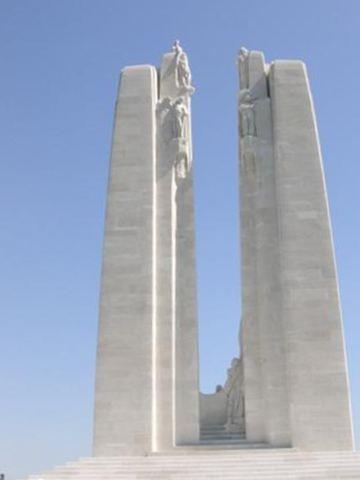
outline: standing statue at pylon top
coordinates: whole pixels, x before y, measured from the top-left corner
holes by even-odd
[[[238,54],[238,67],[240,76],[240,80],[241,88],[245,89],[249,88],[249,53],[250,53],[245,47],[241,47]]]
[[[179,87],[185,90],[185,92],[191,95],[194,91],[194,87],[191,84],[191,72],[190,70],[187,56],[180,44],[180,40],[175,40],[172,49],[175,54],[176,79],[178,87]]]

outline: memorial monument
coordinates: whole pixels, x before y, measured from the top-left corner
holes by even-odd
[[[276,61],[266,65],[262,53],[241,48],[238,57],[240,88],[238,95],[240,198],[242,269],[242,312],[239,355],[231,361],[224,386],[217,386],[213,394],[200,394],[199,385],[191,119],[191,97],[194,92],[187,55],[177,40],[170,53],[165,54],[160,69],[147,65],[127,67],[122,71],[116,107],[106,212],[96,374],[93,457],[74,462],[32,479],[91,478],[163,479],[198,478],[313,478],[360,478],[360,457],[353,452],[354,446],[346,358],[327,197],[313,105],[305,65],[299,61]]]

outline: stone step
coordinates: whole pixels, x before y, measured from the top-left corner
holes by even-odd
[[[187,467],[205,469],[209,468],[210,469],[217,465],[223,465],[224,467],[235,468],[239,470],[249,467],[253,467],[257,466],[261,467],[265,466],[267,467],[283,465],[287,467],[297,465],[304,466],[311,465],[309,466],[344,465],[360,465],[360,462],[356,461],[342,460],[344,461],[339,461],[327,462],[323,461],[303,462],[263,462],[259,461],[253,462],[248,462],[241,465],[235,462],[232,463],[220,461],[214,464],[204,465],[196,463],[181,463],[177,462],[157,464],[120,464],[103,465],[103,467],[111,469],[116,468],[121,468],[125,469],[130,468],[155,468]],[[83,465],[63,467],[57,467],[56,470],[61,469],[71,469],[78,468],[85,469],[101,468],[101,464],[86,465],[88,466]]]
[[[206,438],[214,439],[218,438],[221,439],[225,439],[230,438],[228,439],[235,438],[244,441],[246,441],[246,439],[243,435],[237,434],[232,434],[225,433],[221,434],[215,434],[217,435],[211,434],[202,435],[201,434],[200,439],[208,439]]]
[[[44,474],[40,476],[32,476],[29,480],[36,480],[84,478],[112,478],[116,479],[122,476],[130,478],[160,478],[166,478],[166,474],[176,475],[176,478],[195,478],[206,477],[210,478],[212,477],[224,479],[233,478],[247,478],[255,476],[261,478],[276,478],[284,476],[298,477],[308,479],[309,474],[315,478],[326,474],[339,475],[357,474],[354,478],[359,479],[359,468],[349,468],[343,467],[341,468],[331,467],[331,469],[324,468],[320,469],[300,469],[296,470],[284,469],[259,469],[235,471],[233,470],[223,470],[220,466],[218,469],[210,471],[197,470],[193,469],[171,470],[166,471],[161,469],[153,470],[134,470],[124,471],[116,470],[107,472],[98,470],[93,472],[61,472],[48,474]]]
[[[233,451],[221,450],[207,453],[203,450],[194,455],[195,451],[187,451],[165,454],[152,454],[146,457],[86,457],[74,462],[69,462],[67,466],[91,464],[101,465],[102,464],[119,464],[123,465],[152,464],[161,464],[174,463],[185,464],[192,462],[199,464],[203,463],[208,464],[216,464],[220,461],[228,463],[234,462],[235,463],[241,462],[241,464],[259,462],[265,463],[292,462],[341,462],[356,461],[360,462],[360,453],[355,453],[335,455],[319,454],[308,453],[304,454],[294,451],[284,449],[284,452],[274,453],[273,449],[246,450],[231,450]],[[180,449],[189,447],[178,447]]]
[[[200,435],[209,433],[214,434],[228,433],[226,429],[224,428],[209,428],[205,429],[200,429]]]
[[[206,436],[210,435],[213,436],[232,435],[238,435],[245,436],[238,432],[231,432],[231,433],[224,430],[225,431],[204,431],[200,432],[200,437],[202,436]]]
[[[221,447],[226,447],[230,446],[237,445],[241,448],[249,448],[247,449],[256,448],[266,448],[267,445],[263,443],[256,444],[252,443],[252,445],[241,437],[209,437],[207,438],[200,438],[198,445],[218,445]]]
[[[157,468],[160,466],[168,467],[169,466],[184,466],[193,465],[198,468],[213,468],[214,465],[222,464],[226,466],[235,467],[240,469],[248,466],[261,465],[259,466],[278,465],[282,465],[287,466],[297,464],[305,466],[310,465],[339,465],[343,464],[348,465],[356,465],[360,464],[360,459],[355,459],[351,460],[347,459],[342,459],[324,460],[319,459],[307,460],[295,460],[291,459],[285,460],[284,459],[267,461],[262,459],[256,459],[245,461],[241,459],[228,461],[228,460],[219,458],[217,462],[195,462],[197,461],[188,462],[187,460],[182,463],[178,457],[170,462],[120,462],[86,462],[75,462],[72,464],[55,468],[58,469],[87,468],[98,468],[102,467],[115,468],[121,467],[126,468],[141,467],[153,467]]]
[[[187,453],[182,455],[167,454],[153,454],[146,457],[109,457],[83,458],[75,462],[70,462],[64,466],[60,466],[49,472],[28,477],[29,480],[155,480],[209,480],[213,479],[230,480],[345,480],[360,480],[360,454],[351,452],[300,452],[290,449],[269,449],[256,451],[240,451],[230,454],[225,451],[219,454],[208,453],[196,455]]]
[[[226,429],[225,425],[205,425],[200,427],[200,431],[207,430],[224,430]]]
[[[192,473],[179,474],[174,472],[167,474],[159,471],[152,474],[148,473],[144,474],[123,474],[107,475],[99,474],[92,476],[74,476],[70,478],[84,480],[88,478],[92,480],[118,480],[122,479],[133,480],[160,480],[204,480],[208,479],[225,480],[265,480],[330,480],[359,480],[358,470],[356,471],[340,471],[324,472],[315,474],[311,472],[287,473],[269,472],[271,473],[262,473],[244,474],[240,476],[237,474],[225,474],[222,472],[194,476]],[[61,476],[57,477],[39,476],[41,477],[30,477],[30,480],[61,480],[66,477]]]
[[[213,439],[217,439],[215,438],[224,439],[230,439],[235,438],[244,441],[246,441],[246,439],[243,435],[239,434],[229,433],[216,434],[212,434],[208,433],[210,434],[202,434],[200,435],[200,439],[208,439],[206,438]]]
[[[176,447],[179,449],[184,449],[185,453],[201,452],[212,451],[210,452],[217,451],[232,450],[237,451],[242,450],[265,449],[270,448],[267,444],[259,443],[258,444],[239,441],[232,441],[228,440],[224,442],[222,442],[217,439],[213,441],[207,440],[203,442],[201,440],[198,444]]]
[[[87,473],[83,474],[57,475],[44,475],[32,477],[28,480],[87,480],[118,480],[122,479],[133,480],[148,480],[152,479],[173,480],[199,480],[206,479],[237,480],[241,479],[252,480],[278,480],[282,479],[305,480],[314,480],[321,479],[328,480],[332,479],[337,480],[343,480],[348,479],[355,480],[359,480],[359,468],[347,470],[343,469],[331,469],[331,471],[325,469],[315,472],[311,470],[307,471],[304,470],[281,472],[277,470],[272,470],[241,472],[227,472],[220,469],[216,470],[217,473],[213,472],[204,472],[196,473],[192,470],[180,472],[176,471],[166,472],[162,470],[158,470],[154,472],[111,472],[107,474],[103,472],[99,472],[92,474]]]
[[[308,464],[298,463],[269,463],[267,464],[259,462],[250,463],[240,466],[235,463],[231,464],[220,462],[216,464],[205,465],[191,464],[177,464],[179,463],[156,465],[109,465],[105,466],[97,465],[86,466],[66,467],[57,467],[52,471],[71,471],[75,470],[90,471],[103,468],[106,470],[121,469],[123,470],[134,469],[138,470],[145,469],[155,470],[160,468],[164,469],[181,468],[188,468],[205,471],[207,470],[211,470],[215,467],[221,465],[225,470],[226,468],[241,471],[251,468],[262,468],[283,467],[287,468],[297,466],[308,468],[322,468],[325,466],[354,466],[358,467],[360,464],[359,462],[335,462],[331,463],[319,462],[320,463],[314,462]]]
[[[194,473],[193,471],[183,472],[182,473],[173,471],[169,472],[165,472],[161,470],[154,472],[145,472],[141,473],[137,472],[115,472],[107,474],[102,472],[91,474],[77,474],[69,476],[62,475],[54,476],[45,475],[37,476],[33,476],[28,480],[79,480],[124,480],[160,480],[205,480],[209,479],[224,480],[282,480],[358,480],[359,478],[359,469],[354,470],[334,469],[330,471],[323,470],[319,472],[301,470],[297,472],[281,472],[277,470],[272,471],[232,472],[225,472],[219,469],[215,472]]]
[[[189,452],[181,449],[189,448],[184,446],[166,452],[152,453],[147,456],[123,456],[101,457],[83,457],[74,462],[68,462],[68,465],[76,464],[95,463],[97,464],[104,463],[108,464],[114,462],[119,463],[128,463],[132,464],[141,462],[146,463],[163,463],[167,461],[172,462],[176,461],[183,462],[193,461],[197,463],[200,462],[212,462],[217,463],[223,456],[225,461],[239,461],[244,462],[248,461],[252,462],[256,460],[267,461],[317,461],[322,460],[326,461],[333,460],[360,460],[360,452],[301,452],[295,449],[289,448],[270,448],[262,450],[235,451],[229,452],[225,450],[220,450],[209,455],[208,453],[203,451],[199,452],[198,456],[194,457],[193,451]]]
[[[188,473],[183,475],[175,473],[164,474],[160,471],[154,474],[146,474],[142,475],[136,474],[118,474],[107,476],[101,474],[94,476],[83,476],[85,477],[77,476],[71,477],[71,479],[78,480],[86,480],[87,478],[93,480],[179,480],[205,480],[209,479],[220,480],[285,480],[358,480],[359,476],[358,472],[336,472],[316,474],[308,473],[304,474],[298,473],[283,473],[279,474],[274,472],[267,474],[248,474],[241,476],[234,474],[225,475],[221,472],[210,474],[192,476],[194,475]],[[29,480],[62,480],[66,477],[45,477],[44,476],[30,478]]]
[[[229,432],[225,430],[219,431],[214,430],[216,431],[206,430],[208,431],[202,431],[200,432],[200,436],[214,435],[215,436],[230,435],[234,435],[241,436],[245,438],[245,436],[243,433],[239,432]]]
[[[208,426],[200,428],[200,444],[203,445],[207,444],[211,445],[220,444],[236,444],[236,443],[249,445],[249,448],[253,448],[249,444],[245,437],[245,435],[239,432],[228,432],[224,425],[215,425],[213,426]],[[263,442],[261,445],[266,446]]]
[[[231,433],[223,432],[225,433],[218,434],[210,433],[206,434],[202,434],[200,435],[200,439],[203,438],[237,438],[242,440],[246,440],[246,437],[243,435],[236,433]]]

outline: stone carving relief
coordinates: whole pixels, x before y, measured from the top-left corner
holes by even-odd
[[[248,89],[242,89],[239,93],[239,110],[240,132],[240,137],[250,136],[257,137],[256,128],[255,116],[254,103],[252,97]]]
[[[239,358],[234,358],[231,363],[231,366],[228,370],[228,375],[223,389],[227,396],[227,413],[226,430],[229,432],[243,433],[245,429],[244,414],[245,414],[244,407],[244,402],[243,371],[242,360]]]
[[[187,139],[187,124],[188,112],[185,100],[183,97],[179,97],[172,101],[169,97],[166,97],[157,103],[157,113],[159,116],[163,116],[163,125],[166,131],[165,134],[169,141],[173,139]]]
[[[186,133],[186,129],[188,114],[187,108],[183,97],[178,97],[174,102],[170,103],[171,109],[170,108],[171,114],[171,121],[173,138],[177,139],[181,138],[184,139],[187,137]]]
[[[238,64],[240,76],[240,80],[241,86],[244,89],[248,89],[250,84],[249,73],[249,52],[246,48],[242,47],[241,46],[238,56]]]
[[[176,172],[178,178],[185,178],[190,168],[188,150],[188,111],[185,99],[184,97],[179,97],[173,100],[167,97],[158,103],[157,112],[162,118],[161,124],[164,137],[168,139],[168,144],[172,143],[170,148],[175,150],[174,164]]]
[[[187,149],[185,148],[179,148],[179,150],[176,156],[175,162],[175,166],[177,177],[177,178],[182,179],[186,178],[187,174],[189,170],[189,166]]]
[[[174,61],[175,59],[175,70],[176,82],[177,86],[181,88],[186,92],[190,94],[194,93],[194,89],[191,84],[191,72],[189,67],[187,55],[182,48],[179,41],[175,40],[173,47],[173,51],[175,54]]]

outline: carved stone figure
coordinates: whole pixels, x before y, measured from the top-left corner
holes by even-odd
[[[182,179],[186,178],[189,168],[188,156],[187,149],[187,145],[179,145],[179,150],[176,158],[175,165],[176,174],[177,178]]]
[[[156,110],[157,114],[160,115],[163,111],[167,110],[170,110],[171,106],[171,100],[169,97],[165,97],[157,103]]]
[[[177,74],[178,82],[180,86],[188,88],[191,87],[191,75],[190,71],[186,54],[183,51],[178,57],[177,70]]]
[[[249,86],[249,52],[246,48],[242,47],[241,47],[239,52],[238,59],[238,64],[239,68],[240,76],[241,87],[245,89],[250,87]]]
[[[240,129],[240,133],[242,137],[247,136],[256,136],[256,130],[255,117],[254,106],[252,98],[250,93],[248,89],[244,89],[240,91],[239,100]]]
[[[240,90],[238,94],[238,102],[239,106],[240,106],[247,103],[250,104],[253,102],[253,99],[249,89],[248,88],[244,88]]]
[[[181,46],[179,40],[175,40],[173,47],[173,50],[175,53],[176,80],[179,87],[182,87],[188,90],[192,93],[194,88],[191,85],[191,74],[186,53],[184,51]]]
[[[241,132],[240,132],[242,137],[247,136],[256,136],[255,118],[253,105],[244,104],[240,109],[240,128]]]
[[[179,97],[173,101],[168,97],[166,97],[157,104],[157,114],[162,120],[158,119],[161,122],[163,134],[172,144],[172,148],[175,149],[175,153],[174,164],[177,178],[185,178],[190,168],[188,151],[189,147],[188,143],[187,124],[188,111],[184,97]]]
[[[169,133],[169,139],[173,139],[186,138],[186,118],[188,117],[188,113],[184,98],[180,97],[173,102],[168,96],[160,101],[157,105],[157,114],[160,115],[165,114],[165,123],[167,124]]]
[[[172,138],[186,138],[186,119],[188,116],[188,112],[183,97],[180,97],[174,101],[171,105],[171,112]]]
[[[180,44],[180,41],[179,40],[175,40],[175,41],[173,45],[172,50],[177,54],[181,54],[179,53],[183,52],[183,50]]]
[[[244,428],[244,411],[243,388],[243,378],[242,361],[238,358],[234,358],[231,363],[231,366],[228,370],[228,376],[224,386],[224,390],[227,396],[227,421],[225,426],[227,431],[232,432],[243,432]]]

